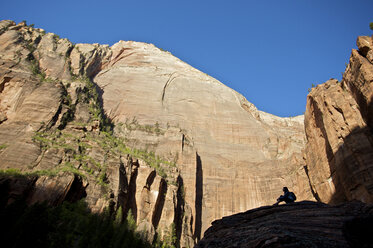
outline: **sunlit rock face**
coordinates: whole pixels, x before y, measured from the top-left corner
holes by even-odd
[[[283,186],[287,186],[296,193],[299,200],[313,199],[302,153],[305,143],[303,116],[282,118],[259,111],[241,95],[213,78],[193,68],[170,54],[150,44],[120,41],[111,47],[97,44],[73,44],[68,40],[21,23],[17,25],[10,21],[1,21],[0,29],[0,170],[16,169],[22,173],[38,173],[29,181],[9,181],[13,195],[26,194],[30,203],[47,200],[51,204],[58,204],[64,200],[76,200],[84,197],[92,211],[100,212],[109,207],[114,211],[121,206],[125,215],[131,210],[140,228],[150,241],[157,231],[161,237],[168,234],[173,224],[181,247],[193,246],[213,220],[231,214],[275,202]],[[113,123],[113,136],[103,132],[109,128],[108,118]]]
[[[373,202],[373,153],[372,119],[373,113],[372,99],[373,93],[373,62],[372,57],[373,45],[371,37],[359,37],[357,41],[358,50],[353,50],[348,64],[344,73],[342,81],[332,80],[318,86],[308,95],[305,116],[305,128],[307,137],[306,156],[308,170],[311,184],[317,198],[324,202],[338,203],[354,199],[369,203]]]
[[[116,124],[125,123],[116,129],[118,135],[124,135],[133,146],[147,148],[176,161],[184,180],[186,200],[190,205],[196,222],[202,222],[202,228],[195,227],[197,236],[210,225],[211,221],[217,218],[255,207],[273,203],[285,185],[295,191],[300,199],[313,199],[309,187],[309,183],[303,167],[305,164],[301,153],[304,147],[303,116],[288,118],[281,118],[259,111],[241,95],[214,79],[181,61],[170,54],[162,51],[150,44],[122,41],[111,47],[112,54],[109,60],[94,78],[94,82],[102,89],[103,106],[107,114]],[[134,128],[128,128],[131,124],[152,127],[157,124],[165,133],[154,134]],[[185,151],[185,144],[189,145],[194,152]],[[189,153],[198,154],[196,159],[191,159]]]

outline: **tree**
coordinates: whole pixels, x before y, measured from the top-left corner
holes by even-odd
[[[371,22],[370,25],[369,25],[371,30],[373,30],[373,22]]]

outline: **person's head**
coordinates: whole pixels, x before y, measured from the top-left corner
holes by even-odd
[[[283,192],[285,193],[289,191],[287,187],[283,187]]]

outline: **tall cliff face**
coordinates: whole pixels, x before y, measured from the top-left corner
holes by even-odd
[[[299,199],[313,199],[304,165],[302,153],[305,143],[303,117],[281,118],[259,111],[241,95],[214,79],[150,44],[120,41],[111,47],[97,44],[74,44],[53,34],[21,24],[16,25],[10,21],[1,21],[0,27],[0,167],[3,171],[30,175],[29,180],[9,179],[12,195],[26,194],[30,202],[46,200],[55,205],[66,199],[77,199],[85,197],[90,207],[95,211],[102,211],[106,206],[116,210],[120,205],[126,214],[130,209],[136,218],[138,226],[152,237],[157,229],[162,238],[173,225],[182,247],[192,246],[214,219],[255,207],[273,203],[285,185],[294,190]]]
[[[111,59],[94,78],[94,82],[102,89],[103,106],[106,113],[116,124],[124,123],[115,130],[117,134],[127,138],[129,144],[146,149],[150,149],[163,156],[175,161],[179,166],[185,187],[186,201],[191,204],[194,216],[201,212],[202,231],[209,226],[211,221],[222,216],[258,206],[271,203],[281,192],[283,185],[288,185],[296,190],[300,197],[310,199],[311,193],[306,190],[308,185],[304,171],[301,151],[304,146],[303,117],[282,119],[256,110],[254,106],[236,92],[210,77],[186,64],[169,54],[161,51],[152,45],[133,42],[119,42],[113,46]],[[164,133],[152,134],[146,130],[134,127],[137,125],[153,127],[157,124]],[[191,154],[196,154],[191,160]],[[200,232],[196,231],[198,237]]]
[[[196,247],[371,247],[373,240],[370,232],[373,218],[373,166],[372,104],[373,90],[373,42],[372,37],[359,37],[357,41],[358,50],[352,50],[351,57],[341,82],[332,79],[314,88],[307,97],[307,105],[305,115],[305,127],[307,142],[305,151],[306,163],[305,169],[309,178],[312,192],[316,199],[323,202],[310,202],[306,201],[277,206],[267,206],[230,216],[214,221]],[[335,206],[327,205],[323,203],[330,203]]]
[[[1,178],[0,183],[1,189],[8,189],[9,203],[22,196],[30,203],[46,201],[53,206],[65,200],[73,201],[84,198],[93,212],[101,212],[107,209],[112,212],[122,207],[124,217],[131,211],[138,225],[138,230],[143,232],[151,242],[156,232],[161,238],[170,233],[174,222],[181,222],[192,215],[183,209],[182,184],[178,182],[177,168],[173,162],[155,155],[153,152],[133,148],[126,145],[124,140],[112,134],[112,125],[102,110],[99,89],[88,76],[92,76],[98,64],[96,52],[103,56],[108,47],[101,47],[94,50],[92,56],[87,55],[88,51],[81,48],[82,52],[66,39],[59,39],[55,34],[46,34],[41,30],[28,27],[23,23],[16,25],[10,21],[1,21],[0,26],[0,159]],[[193,237],[185,230],[182,235],[180,224],[176,230],[185,247],[195,243]],[[185,223],[185,229],[190,229],[190,223]],[[84,58],[80,53],[86,53]]]
[[[372,120],[373,108],[372,104],[373,88],[373,42],[371,37],[359,37],[357,41],[358,50],[353,50],[342,81],[330,80],[324,84],[317,86],[308,96],[305,117],[305,128],[307,137],[306,160],[311,184],[316,196],[323,202],[338,203],[355,199],[369,203],[373,203],[373,141],[372,130],[373,124]]]

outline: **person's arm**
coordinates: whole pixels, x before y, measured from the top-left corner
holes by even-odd
[[[277,200],[277,202],[273,205],[278,205],[280,202],[284,200],[283,197],[285,197],[281,195]]]

